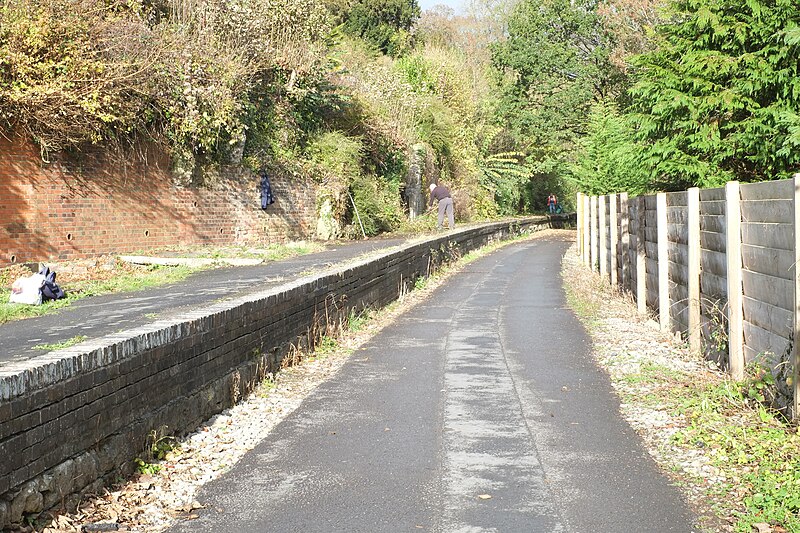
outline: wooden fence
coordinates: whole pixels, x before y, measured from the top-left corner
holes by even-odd
[[[780,407],[793,417],[797,417],[800,397],[799,351],[794,341],[800,327],[800,295],[796,265],[800,260],[800,234],[794,230],[800,222],[800,173],[793,179],[752,184],[729,183],[723,188],[667,193],[630,198],[625,193],[600,196],[578,195],[578,252],[587,266],[598,272],[611,284],[634,295],[640,313],[654,313],[662,330],[680,333],[691,348],[718,362],[737,379],[743,378],[746,366],[754,361],[769,365],[776,379],[776,395]]]

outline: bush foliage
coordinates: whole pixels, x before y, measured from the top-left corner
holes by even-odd
[[[354,227],[355,203],[371,232],[392,230],[400,224],[411,185],[424,191],[430,182],[444,183],[456,192],[461,217],[489,217],[543,209],[546,196],[555,192],[567,205],[574,189],[597,193],[625,190],[629,192],[716,185],[733,178],[749,181],[788,176],[800,166],[799,12],[797,0],[763,3],[757,0],[606,0],[602,2],[555,0],[475,0],[468,16],[440,7],[421,14],[417,0],[215,0],[203,2],[185,0],[7,0],[0,5],[0,129],[24,134],[38,143],[44,156],[65,149],[79,151],[86,143],[128,145],[143,138],[160,144],[171,154],[177,176],[199,183],[223,165],[243,163],[253,170],[280,166],[285,175],[318,175],[327,212],[338,220],[331,228]],[[406,183],[410,157],[422,145],[423,157],[415,156],[416,184]]]
[[[335,220],[334,233],[355,225],[357,208],[367,234],[395,229],[402,220],[407,161],[412,146],[424,146],[422,189],[432,182],[444,182],[458,195],[460,216],[489,216],[517,211],[528,175],[527,158],[510,136],[502,134],[494,115],[487,49],[489,34],[483,36],[481,19],[439,12],[418,33],[414,27],[421,14],[417,0],[212,0],[200,3],[183,0],[132,0],[122,3],[103,0],[9,0],[0,5],[0,128],[25,134],[40,145],[43,155],[67,149],[79,152],[87,143],[128,145],[142,138],[161,144],[172,157],[177,179],[200,184],[225,164],[241,162],[253,170],[280,167],[289,175],[310,174],[320,178],[320,203]]]
[[[763,2],[756,0],[718,0],[714,1],[680,0],[672,4],[673,16],[659,28],[658,48],[635,59],[637,78],[632,90],[634,115],[641,140],[647,143],[645,153],[656,182],[668,187],[691,185],[716,186],[732,179],[751,181],[786,177],[800,166],[800,70],[800,3],[795,1]]]
[[[246,128],[244,121],[251,91],[269,82],[271,93],[298,87],[298,78],[310,75],[325,56],[324,38],[330,28],[324,6],[314,0],[289,1],[215,0],[208,2],[147,2],[143,0],[119,3],[96,0],[7,0],[0,8],[0,117],[7,126],[35,138],[44,152],[79,147],[83,142],[114,142],[140,133],[161,142],[174,153],[188,159],[217,152],[240,140]],[[289,87],[279,87],[270,82],[282,78],[288,72]]]

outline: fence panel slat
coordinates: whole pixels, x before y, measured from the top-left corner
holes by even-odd
[[[788,339],[793,327],[793,312],[769,304],[760,300],[745,296],[743,300],[744,316],[745,320],[763,329]]]
[[[727,261],[725,253],[718,252],[705,249],[701,249],[701,254],[700,252],[703,278],[704,277],[711,274],[723,279],[726,277],[726,267]]]
[[[724,200],[720,201],[716,200],[714,201],[707,201],[701,202],[701,214],[706,215],[726,215],[726,204]]]
[[[689,263],[689,246],[686,244],[680,244],[671,242],[668,249],[668,257],[670,261],[683,266],[687,266]]]
[[[792,251],[794,250],[794,234],[793,227],[787,224],[747,223],[741,223],[742,240],[742,244],[753,244],[769,248]]]
[[[724,234],[725,230],[725,215],[705,215],[701,214],[700,219],[701,231]]]
[[[725,277],[721,276],[717,276],[706,272],[701,278],[701,299],[726,299],[726,295],[727,281]]]
[[[761,355],[768,353],[775,355],[781,355],[789,348],[790,344],[789,340],[752,324],[748,322],[744,322],[743,329],[745,344],[750,350],[748,352],[750,359],[746,360],[746,363],[752,362],[754,356]],[[776,362],[776,357],[769,357],[770,361]]]
[[[688,269],[687,265],[673,262],[669,260],[668,265],[669,277],[672,284],[675,284],[688,289]]]
[[[658,282],[658,274],[648,274],[646,276],[646,284],[647,288],[646,293],[646,297],[647,307],[651,309],[658,309],[659,305]]]
[[[666,201],[668,207],[675,206],[686,207],[688,202],[688,196],[686,191],[680,191],[676,192],[672,192],[666,193]]]
[[[701,202],[722,201],[724,204],[725,196],[724,187],[718,187],[720,188],[706,189],[700,189],[700,198]]]
[[[688,245],[688,224],[670,224],[667,229],[668,239],[671,243],[682,245]]]
[[[701,245],[703,249],[718,252],[725,253],[727,244],[726,241],[726,235],[723,233],[701,231]]]
[[[782,250],[751,245],[742,245],[742,255],[743,267],[750,271],[781,278],[790,279],[792,275],[794,262],[794,251]]]
[[[668,223],[673,224],[686,224],[688,219],[687,216],[686,206],[671,206],[667,208],[667,219]]]
[[[794,183],[792,179],[761,182],[757,183],[741,184],[740,189],[741,199],[745,201],[756,200],[789,199],[793,198],[794,192]]]
[[[742,270],[742,278],[743,294],[760,300],[775,306],[785,309],[790,312],[794,310],[794,290],[793,281],[772,276],[757,273],[746,270]]]
[[[646,227],[655,229],[657,226],[657,213],[655,209],[647,209],[645,212],[645,225]]]
[[[772,200],[763,200],[742,202],[742,217],[744,221],[749,222],[776,223],[794,224],[793,202],[790,200],[774,199]]]

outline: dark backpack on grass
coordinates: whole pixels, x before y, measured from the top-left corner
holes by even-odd
[[[52,300],[60,299],[65,297],[65,293],[56,282],[56,272],[51,270],[46,266],[42,266],[38,274],[45,276],[45,280],[41,290],[43,299]]]

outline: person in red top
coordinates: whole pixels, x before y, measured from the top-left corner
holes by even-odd
[[[548,197],[547,201],[548,213],[552,214],[556,213],[557,199],[555,195],[551,193]]]
[[[430,193],[429,208],[432,207],[434,199],[438,201],[438,217],[437,230],[441,230],[443,226],[443,222],[445,214],[446,213],[448,217],[448,228],[452,230],[454,227],[454,220],[453,201],[449,189],[443,186],[435,184],[430,184]]]

